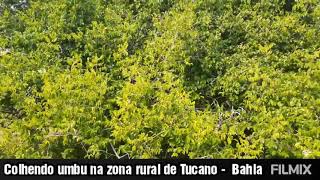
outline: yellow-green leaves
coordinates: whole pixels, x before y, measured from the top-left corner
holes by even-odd
[[[169,158],[173,157],[202,158],[320,158],[320,84],[320,5],[318,0],[284,1],[227,1],[221,0],[173,1],[81,0],[74,1],[64,0],[47,1],[31,0],[27,8],[10,9],[14,1],[1,1],[0,18],[0,158],[107,158],[115,156],[110,148],[111,144],[119,154],[127,153],[133,158]]]

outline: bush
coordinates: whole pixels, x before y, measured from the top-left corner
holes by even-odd
[[[16,1],[0,0],[0,158],[114,158],[114,153],[110,146],[114,147],[119,155],[127,153],[134,158],[320,158],[320,48],[320,4],[318,0],[285,1],[279,0],[260,1],[250,0],[224,1],[220,0],[178,1],[172,0],[146,1],[140,0],[124,1],[113,0],[109,1],[97,0]]]

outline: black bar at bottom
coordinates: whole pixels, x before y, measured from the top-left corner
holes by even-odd
[[[220,178],[245,179],[250,178],[254,179],[263,178],[274,178],[283,179],[296,177],[306,179],[318,179],[320,172],[320,160],[312,159],[287,159],[253,160],[217,159],[185,160],[155,160],[151,159],[145,160],[52,160],[48,159],[30,160],[16,160],[4,159],[0,161],[0,179],[5,179],[12,178],[16,179],[25,178],[33,179],[38,177],[42,179],[46,178],[53,179],[61,178],[63,179],[67,178],[86,179],[94,177],[94,179],[118,179],[137,178],[142,179],[150,177],[159,179],[176,178],[194,178],[196,177],[210,179]]]

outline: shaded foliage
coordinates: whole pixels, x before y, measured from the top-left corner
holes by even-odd
[[[320,4],[318,0],[270,0],[266,1],[250,0],[207,0],[191,1],[169,0],[108,0],[57,0],[53,1],[33,0],[26,1],[12,0],[0,0],[0,158],[114,158],[113,146],[119,155],[127,153],[133,158],[283,158],[320,158],[320,49]]]

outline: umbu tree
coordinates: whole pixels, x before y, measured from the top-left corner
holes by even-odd
[[[257,1],[251,0],[207,0],[191,1],[167,0],[153,1],[135,0],[131,1],[71,0],[42,1],[38,0],[18,1],[1,0],[0,8],[0,158],[112,158],[127,154],[133,158],[318,158],[320,154],[320,40],[320,5],[318,0],[304,0],[300,1],[282,0]]]

